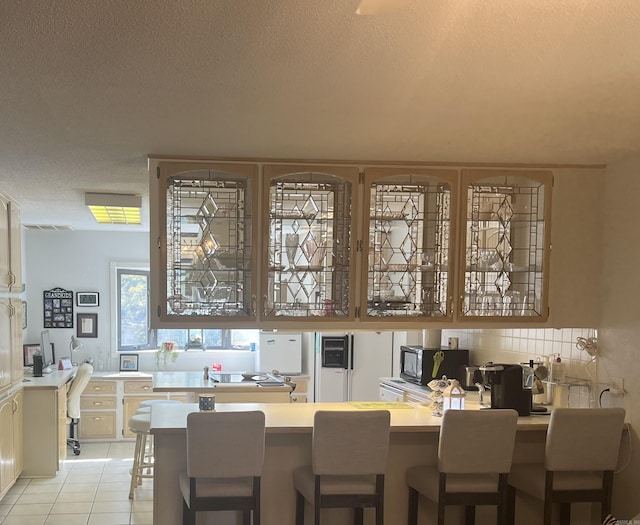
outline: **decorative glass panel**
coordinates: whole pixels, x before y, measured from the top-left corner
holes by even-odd
[[[167,182],[166,198],[167,208],[167,313],[171,315],[192,316],[251,316],[251,208],[248,204],[249,181],[238,178],[223,172],[208,170],[200,170],[170,177]]]
[[[265,316],[280,316],[345,317],[349,315],[350,264],[352,188],[352,183],[329,174],[307,172],[283,175],[272,180],[269,189],[268,284],[265,308]]]
[[[367,315],[373,317],[445,317],[448,313],[449,259],[451,199],[451,186],[447,183],[426,181],[424,177],[420,183],[412,182],[421,177],[401,176],[370,184],[370,193],[367,295]]]
[[[503,176],[474,181],[467,186],[467,200],[466,217],[467,221],[463,316],[511,316],[522,317],[543,315],[543,277],[545,258],[545,183],[522,176]]]

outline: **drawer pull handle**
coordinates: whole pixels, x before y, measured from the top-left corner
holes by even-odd
[[[101,387],[94,387],[94,390],[98,391],[101,390]]]
[[[146,385],[142,387],[144,389],[142,390],[146,390],[150,389],[150,386]]]
[[[96,421],[100,421],[104,418],[100,417],[93,417],[93,420]]]
[[[102,402],[95,402],[93,403],[95,407],[96,406],[102,405]]]

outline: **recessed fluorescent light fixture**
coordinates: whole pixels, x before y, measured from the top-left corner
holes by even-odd
[[[89,208],[98,223],[103,224],[141,224],[141,205],[142,199],[140,195],[124,194],[94,193],[85,193],[85,203]]]

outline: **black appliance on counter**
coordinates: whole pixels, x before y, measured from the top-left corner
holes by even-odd
[[[427,349],[420,346],[400,346],[400,377],[409,382],[425,386],[433,379],[445,376],[451,379],[463,380],[465,373],[465,366],[469,364],[469,350]]]
[[[499,364],[489,363],[479,369],[484,373],[485,383],[491,388],[491,409],[513,409],[517,411],[520,416],[529,416],[531,412],[532,402],[532,389],[523,387],[523,370],[522,366],[515,364]]]

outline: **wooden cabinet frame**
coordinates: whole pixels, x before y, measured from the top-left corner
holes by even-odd
[[[315,329],[326,324],[341,329],[369,329],[383,327],[390,329],[443,328],[451,326],[483,327],[525,323],[543,326],[548,318],[548,306],[551,224],[551,193],[553,174],[550,170],[446,167],[430,166],[426,163],[382,163],[378,165],[358,162],[319,162],[291,161],[271,162],[239,159],[194,161],[154,157],[150,162],[152,279],[152,324],[153,328],[230,327],[293,329]],[[253,306],[250,316],[170,315],[167,310],[166,249],[166,194],[168,177],[194,171],[209,170],[236,174],[253,181],[251,196],[253,247],[251,263],[253,269],[251,285]],[[536,180],[544,186],[544,241],[541,269],[537,274],[536,294],[540,288],[540,308],[529,316],[505,315],[493,308],[496,315],[471,315],[465,309],[465,273],[466,269],[467,189],[474,180],[495,178]],[[407,316],[397,310],[384,316],[368,310],[368,293],[370,266],[368,258],[371,245],[369,226],[373,218],[370,213],[372,185],[395,181],[403,184],[439,181],[448,186],[447,257],[438,261],[438,285],[431,291],[438,296],[433,302],[437,310],[429,309]],[[271,188],[278,184],[298,182],[303,193],[305,184],[330,178],[349,182],[352,188],[350,210],[335,208],[334,213],[345,213],[349,222],[349,245],[349,279],[348,294],[342,296],[346,310],[338,315],[328,315],[322,310],[324,302],[331,306],[335,290],[324,289],[310,278],[301,312],[275,307],[283,288],[290,288],[289,281],[282,281],[283,274],[320,273],[335,271],[324,254],[312,263],[310,254],[284,256],[288,244],[281,239],[269,244],[276,231],[282,238],[285,226],[276,223],[279,219],[271,198]],[[424,283],[432,278],[415,257],[423,255],[430,264],[429,253],[433,248],[426,226],[415,228],[418,236],[409,258],[377,273],[403,273],[403,269],[394,267],[405,265],[415,288],[406,294],[411,308],[420,309],[426,301],[420,296],[430,293]],[[292,235],[290,243],[295,250],[304,249],[303,238]],[[291,258],[302,261],[302,270],[286,268]],[[310,223],[315,219],[298,209],[300,218]],[[505,285],[499,290],[508,290],[508,277],[503,277]],[[291,214],[290,221],[297,219]]]

